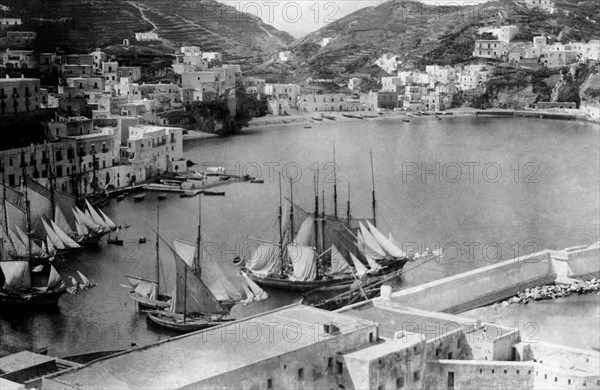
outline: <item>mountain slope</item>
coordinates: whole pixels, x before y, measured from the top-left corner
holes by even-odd
[[[182,45],[196,45],[207,51],[211,50],[223,52],[226,60],[242,59],[250,63],[259,63],[269,56],[280,50],[293,41],[292,36],[264,23],[257,17],[239,12],[233,7],[224,5],[213,0],[179,0],[175,2],[168,0],[3,0],[3,3],[11,8],[7,16],[22,17],[24,24],[17,29],[23,30],[30,29],[38,32],[35,48],[41,51],[54,51],[57,47],[68,52],[87,52],[97,48],[121,43],[126,39],[135,44],[135,32],[155,31],[163,41],[145,45],[153,45],[167,51],[173,50]]]
[[[514,1],[500,0],[467,7],[436,7],[410,1],[390,0],[378,6],[362,9],[294,42],[289,49],[305,62],[296,72],[297,79],[301,80],[311,76],[319,78],[343,78],[352,73],[368,73],[374,76],[381,76],[387,74],[374,65],[375,60],[387,52],[397,55],[404,69],[417,68],[423,69],[426,64],[452,65],[470,61],[475,39],[484,39],[477,33],[480,27],[507,25],[517,25],[521,30],[515,39],[531,42],[531,38],[536,35],[545,34],[558,41],[600,39],[600,30],[594,20],[600,21],[600,11],[596,0],[557,0],[557,12],[551,14],[529,9]],[[325,46],[324,38],[330,40]]]

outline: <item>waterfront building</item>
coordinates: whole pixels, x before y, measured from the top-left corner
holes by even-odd
[[[381,91],[377,92],[371,91],[368,95],[368,105],[373,109],[392,109],[398,108],[398,93],[390,91]]]
[[[0,79],[0,115],[15,114],[34,111],[40,108],[41,101],[40,80],[31,78],[10,78],[7,74],[6,78]]]
[[[342,94],[303,94],[298,96],[297,103],[297,110],[305,112],[342,111],[355,111],[372,110],[367,101],[360,101],[355,99],[351,99],[348,95]]]
[[[7,41],[9,45],[13,45],[22,46],[31,44],[37,37],[37,33],[30,31],[7,31]]]
[[[83,366],[48,375],[42,379],[41,389],[87,389],[102,383],[103,388],[131,389],[135,388],[256,389],[292,388],[297,389],[368,389],[491,388],[536,389],[574,387],[598,388],[600,352],[570,348],[521,338],[520,330],[486,323],[470,318],[403,307],[385,299],[381,299],[353,305],[331,312],[300,305],[293,305],[183,336],[172,338],[95,361]]]
[[[150,177],[156,174],[164,172],[183,172],[186,168],[185,160],[183,159],[182,140],[182,129],[169,127],[159,126],[142,125],[138,126],[129,126],[129,137],[127,143],[127,151],[130,164],[141,167],[145,170],[146,177]]]
[[[268,83],[264,85],[264,95],[270,98],[277,100],[280,100],[287,99],[291,108],[295,108],[297,100],[301,94],[301,87],[297,84],[276,84]]]

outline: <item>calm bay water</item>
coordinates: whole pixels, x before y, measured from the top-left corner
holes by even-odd
[[[398,288],[432,280],[545,248],[556,249],[596,242],[599,234],[599,202],[600,152],[598,125],[548,120],[482,118],[445,118],[440,121],[433,119],[414,119],[409,123],[387,120],[315,124],[310,130],[300,126],[272,127],[246,130],[243,134],[226,139],[207,137],[187,141],[184,147],[186,157],[198,163],[216,163],[235,173],[246,173],[264,178],[265,184],[235,183],[223,187],[226,197],[202,197],[202,237],[231,276],[238,271],[230,262],[236,254],[246,252],[249,247],[243,235],[275,239],[279,193],[276,175],[283,170],[284,177],[294,178],[294,200],[309,211],[314,205],[313,179],[319,166],[319,191],[325,189],[325,212],[333,212],[332,147],[336,147],[339,213],[345,216],[349,182],[352,214],[359,217],[371,217],[371,172],[368,150],[373,152],[377,199],[377,226],[385,233],[389,232],[408,249],[443,248],[447,258],[436,262],[408,265],[405,277]],[[126,243],[125,247],[100,246],[75,255],[60,266],[62,274],[74,274],[78,268],[98,286],[73,296],[63,296],[58,311],[41,313],[16,313],[3,310],[0,314],[0,355],[48,346],[52,355],[63,356],[147,344],[173,335],[148,324],[129,298],[123,273],[153,278],[155,261],[153,232],[156,222],[156,193],[149,193],[142,203],[134,203],[131,197],[121,202],[113,201],[105,211],[120,223],[129,226],[118,234]],[[198,199],[172,195],[160,204],[161,235],[168,242],[176,238],[194,242],[198,220]],[[232,316],[242,317],[294,302],[298,295],[271,291],[269,300],[234,308]],[[590,308],[598,304],[598,297],[571,303],[571,318],[587,318],[592,325],[600,321]],[[550,301],[544,310],[521,309],[520,318],[552,324],[556,310]],[[172,285],[172,264],[167,260],[163,270],[168,291]],[[161,257],[170,257],[168,249],[162,244]],[[149,237],[146,244],[136,243],[140,236]],[[290,196],[287,182],[284,186],[284,196]]]

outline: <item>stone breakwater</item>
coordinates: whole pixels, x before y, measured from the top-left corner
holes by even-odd
[[[529,289],[529,288],[513,297],[499,303],[495,303],[493,306],[507,307],[511,304],[527,304],[532,301],[561,298],[576,294],[587,294],[596,292],[596,294],[600,295],[600,279],[594,278],[588,281],[576,281],[570,284],[545,285]]]

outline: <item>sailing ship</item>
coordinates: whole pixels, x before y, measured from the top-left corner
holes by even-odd
[[[0,304],[20,307],[27,306],[56,306],[60,297],[67,292],[65,285],[60,275],[52,264],[38,265],[34,267],[29,260],[16,260],[3,258],[0,262],[0,276],[2,284],[0,288]]]
[[[376,202],[373,175],[373,221],[353,219],[350,214],[350,201],[348,200],[347,219],[337,217],[337,187],[334,183],[334,205],[335,211],[333,216],[319,213],[318,180],[315,179],[315,213],[309,213],[293,202],[293,191],[290,184],[289,214],[282,212],[281,180],[280,185],[279,227],[279,242],[269,241],[257,239],[260,243],[245,262],[245,271],[249,277],[260,286],[305,292],[314,289],[341,283],[352,282],[357,278],[385,276],[400,272],[404,266],[411,259],[400,248],[390,233],[387,237],[376,228]],[[294,223],[295,211],[300,214],[302,222],[297,231]]]
[[[199,217],[196,243],[192,244],[181,240],[173,240],[173,247],[176,254],[189,268],[196,278],[201,280],[216,298],[221,306],[227,310],[238,303],[246,304],[253,301],[258,301],[268,298],[268,294],[244,275],[239,275],[235,282],[230,280],[216,261],[210,261],[203,250],[201,238],[201,196],[199,196]],[[172,304],[172,296],[161,293],[160,286],[161,266],[160,259],[159,210],[157,206],[156,253],[156,282],[128,275],[124,275],[133,289],[131,293],[132,299],[137,302],[139,309],[166,309]]]

